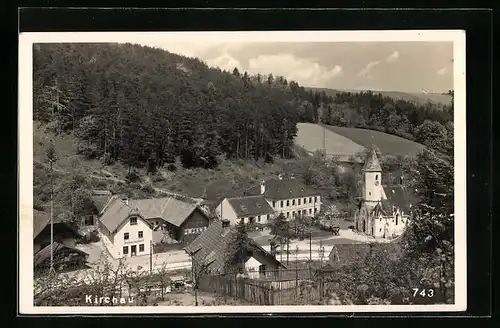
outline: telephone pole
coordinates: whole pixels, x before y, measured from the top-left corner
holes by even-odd
[[[150,274],[152,274],[152,260],[153,248],[153,244],[151,239],[150,242]]]

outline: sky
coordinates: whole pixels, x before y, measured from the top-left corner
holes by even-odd
[[[242,72],[266,74],[271,73],[275,76],[283,76],[289,80],[293,80],[306,87],[383,91],[422,92],[441,93],[453,89],[453,42],[272,42],[218,43],[202,42],[148,42],[139,44],[164,49],[173,53],[199,58],[209,65],[232,71],[236,67]]]

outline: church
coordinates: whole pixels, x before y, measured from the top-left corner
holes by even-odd
[[[403,179],[401,177],[398,185],[382,185],[382,169],[375,150],[372,150],[365,161],[362,172],[363,176],[363,183],[361,199],[355,212],[355,228],[358,231],[377,238],[391,239],[399,236],[402,234],[410,219],[411,207],[414,200],[409,190],[403,186]]]

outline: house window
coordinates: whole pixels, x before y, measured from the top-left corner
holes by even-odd
[[[369,195],[371,195],[371,192],[369,192]]]
[[[276,202],[274,200],[272,203],[273,208],[277,207],[276,206]]]
[[[379,231],[380,232],[383,230],[380,228]]]
[[[378,175],[375,175],[375,179],[377,182],[378,178]]]
[[[294,207],[295,203],[295,199],[292,200],[292,204]]]
[[[138,234],[138,238],[143,238],[143,231],[139,231]]]
[[[144,252],[144,244],[139,244],[139,252]]]
[[[309,212],[309,214],[312,214],[312,209],[310,207]]]
[[[130,220],[130,225],[137,225],[137,217],[131,217]]]
[[[314,214],[318,213],[317,212],[317,208],[314,208]]]
[[[128,240],[129,238],[129,233],[127,232],[128,233],[124,233],[124,240]]]
[[[298,199],[298,205],[301,205],[301,199]]]
[[[287,212],[286,215],[287,218],[291,217],[290,216],[290,212]]]
[[[259,215],[257,219],[258,222],[262,221],[261,220],[261,216]]]
[[[284,204],[282,200],[280,203],[281,208],[283,208],[283,204]]]
[[[128,248],[128,246],[124,246],[123,249],[123,255],[127,255],[128,253],[129,246]]]
[[[304,198],[303,203],[306,204],[307,202],[307,198]]]
[[[314,201],[316,204],[317,200],[317,197],[314,197]]]
[[[398,225],[398,222],[399,216],[400,215],[396,214],[396,220],[395,225]]]
[[[309,203],[312,203],[312,197],[309,197]]]
[[[296,214],[294,210],[292,213],[292,217],[296,218],[295,217]]]
[[[289,199],[288,201],[287,199],[286,204],[287,207],[290,206]]]
[[[86,217],[85,218],[84,223],[87,227],[88,226],[94,225],[94,217],[92,216],[88,216]]]

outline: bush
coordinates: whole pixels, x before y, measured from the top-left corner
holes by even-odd
[[[155,189],[149,184],[145,184],[147,185],[142,186],[141,190],[149,194],[153,194],[155,193]]]
[[[133,182],[140,182],[140,177],[137,173],[136,171],[132,171],[131,173],[126,175],[126,179],[130,182],[132,183]]]
[[[99,235],[97,230],[92,230],[94,231],[91,231],[83,237],[80,241],[80,243],[85,244],[98,242],[100,239]]]
[[[177,171],[177,167],[176,164],[172,163],[171,163],[167,165],[167,170],[171,172]]]

